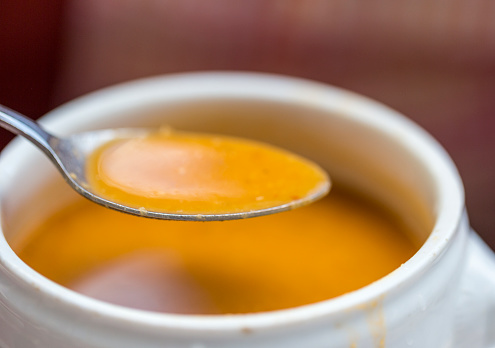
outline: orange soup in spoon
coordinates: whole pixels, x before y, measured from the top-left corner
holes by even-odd
[[[269,213],[272,208],[286,210],[311,202],[327,193],[330,187],[328,175],[315,163],[282,149],[263,143],[232,137],[197,133],[177,132],[166,129],[141,137],[112,141],[99,148],[90,156],[87,169],[88,182],[95,192],[110,200],[145,211],[154,211],[190,215],[262,212]]]

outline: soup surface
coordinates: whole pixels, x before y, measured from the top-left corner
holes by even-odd
[[[328,176],[318,165],[285,150],[266,144],[245,139],[207,134],[179,132],[164,128],[163,130],[146,136],[114,141],[104,145],[90,157],[87,173],[88,181],[97,193],[115,202],[149,211],[188,214],[202,214],[239,213],[265,209],[290,204],[300,205],[304,198],[324,195],[330,187]]]
[[[357,196],[337,188],[327,197],[311,205],[283,213],[251,219],[221,222],[183,222],[150,220],[118,213],[81,199],[50,216],[24,240],[14,244],[16,252],[30,266],[53,281],[92,297],[130,307],[160,312],[206,314],[248,313],[281,309],[322,301],[362,287],[388,274],[412,256],[417,249],[399,222],[386,211]]]

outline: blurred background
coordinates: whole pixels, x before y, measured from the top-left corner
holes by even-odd
[[[466,188],[468,212],[473,226],[491,246],[495,247],[495,2],[489,0],[343,1],[311,0],[180,0],[0,0],[0,103],[36,118],[62,103],[87,92],[127,80],[159,74],[203,70],[240,70],[278,73],[313,79],[352,90],[378,100],[407,115],[433,134],[449,152],[458,166]],[[4,145],[13,137],[7,132],[0,129],[0,147]]]

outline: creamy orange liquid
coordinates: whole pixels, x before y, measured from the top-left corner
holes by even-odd
[[[149,211],[189,214],[209,214],[245,212],[265,209],[290,203],[329,189],[329,179],[325,172],[314,163],[281,149],[269,145],[247,140],[223,136],[165,131],[161,131],[145,137],[114,141],[103,146],[91,156],[87,173],[88,181],[95,192],[115,202]]]
[[[30,266],[53,281],[99,299],[136,308],[165,312],[214,314],[259,312],[293,307],[329,299],[362,287],[390,273],[413,255],[417,248],[408,238],[398,222],[385,211],[362,199],[336,188],[327,198],[306,207],[283,213],[253,219],[222,222],[182,222],[150,220],[118,213],[83,200],[79,201],[49,217],[22,243],[17,245],[16,252]]]

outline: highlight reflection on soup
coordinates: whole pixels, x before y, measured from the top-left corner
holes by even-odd
[[[328,197],[306,207],[283,213],[253,219],[221,222],[182,222],[150,220],[118,213],[81,199],[51,216],[29,234],[28,238],[16,246],[16,252],[32,268],[56,282],[87,295],[113,303],[148,310],[173,313],[215,314],[260,312],[293,307],[329,299],[362,287],[388,274],[412,256],[417,249],[400,223],[386,211],[355,195],[337,188]]]

